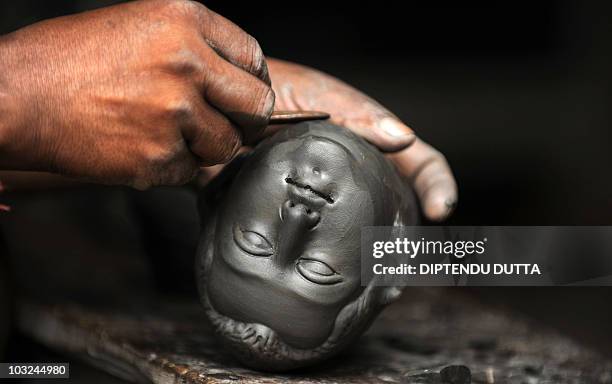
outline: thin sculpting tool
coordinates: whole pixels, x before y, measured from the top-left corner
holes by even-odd
[[[278,124],[287,124],[313,120],[324,120],[329,118],[331,116],[327,113],[318,111],[274,111],[271,116],[269,120],[269,125]]]

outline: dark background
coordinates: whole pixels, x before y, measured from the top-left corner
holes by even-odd
[[[235,22],[258,39],[267,55],[306,64],[333,74],[373,96],[412,126],[422,138],[434,145],[447,156],[459,182],[460,202],[452,224],[583,225],[609,224],[612,210],[612,178],[608,177],[612,156],[607,146],[612,143],[611,118],[612,43],[611,5],[560,1],[475,3],[447,5],[436,2],[385,2],[384,6],[358,5],[348,2],[312,1],[299,3],[207,1],[208,6]],[[43,2],[31,0],[0,4],[0,32],[4,33],[44,18],[75,12],[117,2],[88,0]]]
[[[446,155],[458,181],[460,195],[457,210],[449,223],[457,225],[610,225],[612,213],[611,143],[612,67],[612,5],[608,2],[547,1],[475,2],[448,5],[438,2],[372,2],[368,3],[320,1],[274,3],[226,1],[206,1],[209,7],[235,22],[257,38],[267,55],[302,63],[328,72],[359,88],[381,102],[413,127],[419,135]],[[486,301],[525,313],[607,353],[612,353],[612,290],[605,288],[489,288],[464,290]],[[47,2],[30,1],[0,3],[0,32],[5,33],[38,20],[112,3],[92,0]]]

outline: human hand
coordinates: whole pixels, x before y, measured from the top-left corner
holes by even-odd
[[[404,124],[388,110],[361,92],[333,77],[310,68],[279,60],[269,59],[268,64],[276,96],[275,110],[317,110],[330,113],[332,122],[350,129],[381,149],[386,152],[401,173],[409,179],[419,198],[425,216],[430,220],[441,221],[448,217],[456,204],[457,196],[457,186],[447,161],[441,153],[426,143],[416,138],[411,129]]]
[[[234,24],[197,3],[183,0],[153,0],[132,2],[89,12],[43,21],[0,38],[0,169],[49,171],[109,184],[125,184],[141,189],[154,185],[181,184],[191,179],[200,166],[223,163],[230,160],[245,140],[256,139],[265,127],[275,103],[265,59],[257,42]]]

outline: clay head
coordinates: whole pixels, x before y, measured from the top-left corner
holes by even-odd
[[[356,339],[367,327],[381,308],[400,293],[396,287],[377,287],[360,279],[360,228],[367,226],[411,225],[417,221],[413,195],[393,167],[378,150],[346,129],[324,122],[307,122],[288,127],[260,144],[253,152],[232,163],[204,196],[204,232],[197,255],[198,286],[207,314],[221,340],[247,365],[263,370],[286,370],[311,364],[336,353]]]

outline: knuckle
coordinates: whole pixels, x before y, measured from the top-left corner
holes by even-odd
[[[167,0],[163,2],[166,9],[172,11],[177,12],[186,16],[193,15],[202,11],[206,7],[200,3],[196,1],[190,0]]]
[[[142,157],[141,166],[137,170],[134,179],[133,185],[136,189],[145,190],[153,186],[166,185],[178,185],[183,184],[195,176],[198,168],[195,160],[181,143],[178,142],[174,145],[155,145],[143,148],[141,156]]]
[[[433,162],[437,163],[438,164],[446,164],[447,162],[446,156],[441,152],[435,149],[432,149],[432,155]]]
[[[194,115],[195,105],[194,101],[188,98],[182,97],[175,97],[177,98],[172,98],[165,103],[162,110],[162,115],[168,120],[175,124],[179,124],[187,122],[191,120],[193,115]]]
[[[159,174],[162,169],[166,166],[172,162],[176,154],[176,151],[167,147],[163,146],[155,146],[152,148],[148,148],[144,151],[143,155],[144,161],[143,161],[145,169],[149,171],[154,174]]]
[[[203,67],[200,57],[191,49],[182,47],[184,48],[179,48],[171,55],[167,59],[166,65],[169,71],[180,76],[191,76],[202,71]]]
[[[421,166],[419,167],[415,177],[431,178],[431,175],[437,173],[441,170],[447,169],[447,162],[446,158],[442,153],[435,149],[431,148],[430,152],[424,159]]]

